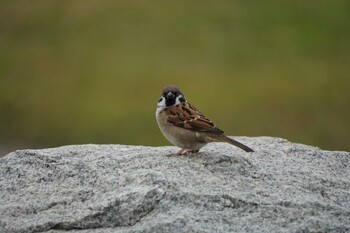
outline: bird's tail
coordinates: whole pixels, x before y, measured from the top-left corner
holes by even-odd
[[[247,152],[254,152],[254,150],[253,150],[247,146],[235,140],[230,138],[225,135],[220,135],[220,141],[229,143],[242,149]]]

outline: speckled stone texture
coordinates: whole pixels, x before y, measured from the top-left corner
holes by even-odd
[[[124,233],[139,232],[159,233],[168,232],[324,232],[350,232],[350,152],[325,151],[315,147],[292,143],[280,138],[262,137],[249,138],[245,137],[237,137],[236,139],[257,151],[250,154],[228,144],[214,143],[204,147],[200,153],[186,156],[175,156],[179,148],[114,145],[80,145],[38,150],[22,150],[11,153],[0,159],[0,232],[120,232]]]

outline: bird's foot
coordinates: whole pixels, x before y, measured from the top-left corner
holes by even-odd
[[[180,155],[186,155],[190,153],[195,153],[199,152],[199,149],[195,150],[193,149],[189,149],[183,148],[185,149],[181,149],[179,152],[178,151],[176,155],[182,156]]]

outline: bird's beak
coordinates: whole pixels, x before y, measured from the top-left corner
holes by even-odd
[[[169,91],[166,96],[167,99],[171,99],[175,98],[175,95],[170,91]]]

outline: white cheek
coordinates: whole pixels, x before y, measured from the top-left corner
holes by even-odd
[[[158,101],[157,108],[162,108],[166,107],[165,98],[163,97],[161,97],[161,101],[159,103]]]
[[[175,105],[177,105],[181,103],[179,99],[184,97],[181,95],[180,95],[176,97],[176,100]]]

